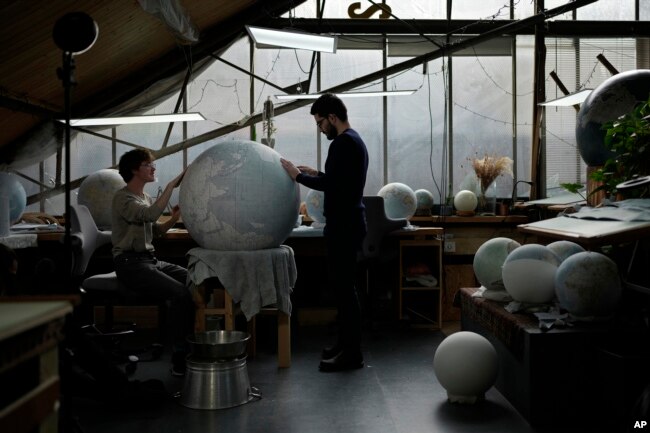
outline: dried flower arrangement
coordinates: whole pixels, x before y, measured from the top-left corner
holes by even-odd
[[[503,156],[501,157],[497,157],[486,155],[482,158],[472,158],[472,166],[476,175],[480,182],[481,193],[484,195],[487,189],[500,175],[505,174],[513,175],[512,168],[513,161],[511,158]]]

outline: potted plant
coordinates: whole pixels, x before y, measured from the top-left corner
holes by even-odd
[[[604,139],[604,146],[614,152],[616,156],[607,160],[604,165],[591,173],[590,178],[601,183],[591,194],[603,190],[608,196],[617,196],[621,198],[637,198],[650,197],[650,190],[647,186],[619,192],[616,185],[634,179],[640,176],[650,175],[650,95],[647,101],[637,104],[633,110],[615,120],[603,124],[603,128],[606,132]]]

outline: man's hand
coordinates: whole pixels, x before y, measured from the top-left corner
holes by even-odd
[[[296,167],[301,171],[299,172],[301,172],[311,176],[317,176],[318,174],[318,170],[315,169],[308,166],[300,165]]]
[[[296,179],[297,175],[301,172],[292,162],[287,160],[283,158],[280,159],[283,168],[287,171],[288,175],[294,180]]]

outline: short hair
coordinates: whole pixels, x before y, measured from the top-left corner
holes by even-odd
[[[153,154],[147,149],[134,149],[122,155],[119,162],[119,172],[124,181],[128,183],[133,177],[133,170],[137,170],[143,162],[149,162],[154,160]]]
[[[342,121],[347,121],[348,117],[346,107],[339,97],[330,93],[326,93],[319,97],[313,104],[311,108],[310,114],[317,114],[322,117],[326,117],[330,114],[334,114]]]

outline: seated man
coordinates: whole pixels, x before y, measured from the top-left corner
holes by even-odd
[[[157,222],[169,202],[173,190],[181,184],[184,171],[171,181],[155,201],[143,191],[146,183],[155,181],[155,166],[151,152],[141,149],[135,149],[124,154],[119,160],[119,172],[127,185],[115,193],[112,204],[112,253],[117,276],[126,287],[144,296],[150,296],[153,301],[165,300],[170,302],[169,320],[172,331],[173,352],[172,357],[172,375],[183,376],[185,372],[185,358],[187,354],[185,337],[193,332],[194,316],[194,306],[186,268],[159,260],[155,257],[152,242],[154,234],[161,235],[174,225],[181,215],[179,206],[173,206],[171,218],[163,223]]]

